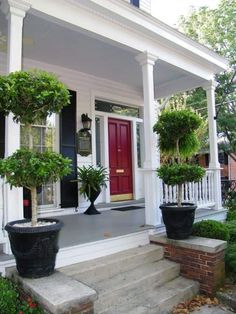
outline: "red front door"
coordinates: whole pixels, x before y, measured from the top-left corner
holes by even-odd
[[[109,118],[108,122],[109,142],[109,156],[110,178],[110,185],[111,201],[117,201],[131,199],[133,198],[132,173],[132,166],[131,143],[131,125],[130,121],[121,120]]]

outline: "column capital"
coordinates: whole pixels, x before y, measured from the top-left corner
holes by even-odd
[[[157,56],[147,51],[146,51],[144,52],[143,52],[139,54],[135,57],[136,61],[138,61],[141,66],[149,64],[149,65],[153,65],[153,67],[158,58]]]
[[[210,80],[206,82],[202,87],[203,89],[207,91],[212,90],[214,91],[217,86],[218,86],[218,82],[217,82],[213,80]]]
[[[6,16],[6,18],[9,18],[10,14],[13,14],[20,17],[24,18],[28,10],[30,9],[31,5],[25,1],[21,0],[4,0],[1,2],[0,9]]]

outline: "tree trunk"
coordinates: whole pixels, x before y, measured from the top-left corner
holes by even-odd
[[[36,226],[37,222],[37,191],[36,187],[31,187],[31,192],[32,208],[32,216],[31,223],[32,227],[35,226]]]
[[[36,226],[37,224],[37,188],[35,187],[31,187],[30,192],[31,190],[31,195],[32,209],[32,213],[31,224],[32,226]],[[32,129],[32,125],[27,125],[29,140],[29,149],[33,150],[33,138]]]
[[[181,207],[182,201],[182,184],[179,184],[178,187],[178,192],[177,199],[178,207]]]

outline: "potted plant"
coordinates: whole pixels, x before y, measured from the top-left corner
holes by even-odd
[[[79,191],[84,197],[89,199],[91,203],[87,210],[83,213],[89,215],[101,214],[100,213],[96,208],[95,209],[94,203],[101,191],[101,189],[104,185],[106,188],[106,182],[108,179],[107,169],[101,166],[95,167],[91,165],[88,166],[86,167],[87,166],[78,167],[78,180],[81,184]]]
[[[159,135],[159,146],[161,151],[168,163],[162,165],[157,171],[157,175],[162,179],[165,184],[172,186],[177,186],[176,203],[171,203],[163,204],[159,207],[162,211],[163,220],[166,227],[167,237],[174,239],[186,239],[191,233],[194,220],[196,205],[191,203],[183,203],[183,184],[187,182],[199,182],[205,174],[205,170],[200,166],[192,164],[190,159],[199,148],[200,144],[196,132],[200,127],[202,123],[202,118],[194,112],[188,109],[183,108],[181,109],[169,109],[162,111],[157,122],[152,129]]]
[[[7,76],[0,76],[0,109],[7,115],[12,112],[14,120],[22,124],[28,129],[29,141],[29,148],[23,148],[18,150],[7,158],[0,160],[0,174],[11,187],[24,187],[30,190],[32,203],[32,221],[26,219],[10,222],[4,227],[8,232],[12,251],[15,257],[17,269],[21,276],[33,278],[50,275],[54,270],[56,254],[58,250],[58,234],[62,226],[60,221],[53,219],[37,219],[37,188],[50,181],[54,182],[71,171],[70,168],[71,161],[61,155],[51,151],[46,151],[42,153],[33,150],[33,144],[32,125],[41,120],[44,120],[53,113],[59,113],[63,106],[69,104],[69,94],[65,86],[53,75],[43,71],[36,70],[34,71],[20,71],[12,73]]]

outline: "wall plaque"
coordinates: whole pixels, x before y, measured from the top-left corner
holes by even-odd
[[[90,132],[89,131],[85,129],[82,129],[78,131],[77,136],[77,150],[78,154],[85,157],[91,154],[92,153],[91,136]]]

